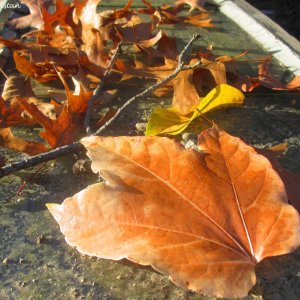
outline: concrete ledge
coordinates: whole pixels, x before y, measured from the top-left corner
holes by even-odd
[[[239,26],[251,36],[276,58],[280,62],[290,70],[295,75],[300,76],[300,42],[295,38],[289,34],[280,26],[244,0],[214,0],[214,2],[218,4],[222,13],[234,21]]]

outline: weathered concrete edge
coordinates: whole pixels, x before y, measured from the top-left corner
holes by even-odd
[[[300,42],[288,33],[280,26],[244,0],[212,0],[218,4],[222,13],[231,19],[258,42],[268,51],[281,63],[289,69],[295,76],[300,76]]]

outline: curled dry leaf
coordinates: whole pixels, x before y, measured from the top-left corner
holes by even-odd
[[[189,12],[191,12],[196,9],[200,10],[201,11],[206,12],[205,8],[204,10],[204,5],[206,1],[207,0],[179,0],[174,4],[177,6],[183,5],[186,4],[190,6],[190,8]]]
[[[271,89],[276,90],[284,90],[299,91],[300,85],[300,76],[294,77],[291,81],[287,83],[283,83],[276,79],[273,75],[271,71],[272,56],[269,55],[258,63],[258,75],[253,77],[228,70],[227,65],[226,67],[227,77],[230,78],[230,82],[236,87],[241,90],[245,92],[252,92],[256,88],[260,86]]]
[[[70,90],[61,73],[57,72],[65,88],[67,100],[62,107],[59,107],[60,113],[57,119],[53,120],[49,116],[45,115],[35,103],[30,102],[30,99],[23,98],[18,100],[24,110],[38,123],[46,130],[40,134],[49,144],[53,148],[54,148],[72,143],[83,128],[83,121],[88,102],[92,94],[92,91],[85,91],[80,84],[78,95],[74,95]],[[55,110],[54,104],[49,104],[53,106],[53,110]]]
[[[4,101],[2,97],[0,97],[0,128],[4,128],[14,126],[23,126],[36,124],[36,120],[35,122],[32,118],[29,118],[23,114],[24,110],[20,105],[18,101],[12,102],[8,101]]]
[[[44,102],[39,100],[35,94],[32,88],[30,78],[26,78],[20,74],[8,77],[5,82],[2,94],[3,99],[7,102],[7,106],[14,106],[18,107],[20,105],[17,98],[27,98],[29,103],[34,103],[41,112],[46,116],[52,119],[56,119],[55,107],[53,104]],[[20,117],[21,125],[27,125],[27,120],[23,119],[32,117],[25,113],[21,107],[16,112]],[[21,124],[23,120],[24,124]]]
[[[185,115],[195,110],[195,108],[199,103],[199,96],[195,87],[193,80],[193,76],[194,70],[187,70],[181,72],[172,80],[174,92],[173,96],[172,105],[181,115]]]
[[[31,117],[45,129],[45,131],[40,133],[40,136],[45,139],[52,148],[54,148],[68,144],[72,143],[74,140],[74,136],[80,128],[79,129],[77,124],[73,121],[71,116],[68,111],[66,106],[62,109],[61,113],[57,119],[53,120],[45,116],[33,103],[29,103],[26,98],[18,99],[21,105],[31,116]]]
[[[67,199],[61,205],[48,203],[48,208],[58,222],[67,242],[72,246],[76,246],[81,253],[115,260],[126,258],[143,265],[152,265],[156,270],[169,275],[177,285],[209,295],[224,297],[244,297],[256,282],[255,265],[264,258],[287,253],[294,250],[300,244],[300,233],[299,216],[296,210],[287,203],[286,193],[282,182],[266,158],[257,154],[253,148],[223,131],[213,128],[202,133],[199,137],[199,151],[185,149],[172,140],[158,137],[90,137],[82,140],[83,145],[88,149],[88,155],[92,160],[92,168],[94,172],[100,172],[106,181],[92,185],[72,197]]]
[[[47,149],[44,144],[32,141],[25,140],[14,136],[10,128],[0,128],[0,146],[12,149],[29,154],[30,155],[36,155],[47,151]]]
[[[153,35],[153,32],[159,22],[159,18],[154,14],[151,22],[142,22],[140,17],[134,15],[131,19],[124,24],[116,24],[115,27],[120,40],[123,40],[127,42],[131,42],[141,47],[145,48],[150,47],[154,45],[159,41],[162,36],[162,32],[160,30],[157,34]]]
[[[276,90],[291,90],[295,89],[300,88],[300,76],[296,76],[292,81],[286,84],[282,83],[274,78],[271,73],[271,68],[272,56],[270,55],[266,57],[266,58],[263,62],[258,65],[258,79],[254,78],[253,80],[259,82],[257,83],[265,87]]]
[[[50,34],[54,34],[54,27],[59,24],[61,26],[67,26],[66,19],[68,13],[70,9],[70,5],[66,4],[65,4],[63,0],[56,0],[55,12],[52,14],[48,11],[48,7],[43,5],[42,6],[41,8],[42,12],[42,17],[44,25],[44,29]]]
[[[6,80],[3,88],[2,95],[3,100],[7,101],[11,101],[16,97],[36,97],[36,96],[33,91],[31,84],[30,78],[26,78],[20,74],[16,74],[16,75],[9,76]]]
[[[16,66],[16,69],[21,73],[35,79],[40,82],[42,83],[57,79],[57,74],[56,74],[54,69],[53,68],[53,64],[46,62],[42,65],[44,66],[34,64],[34,63],[29,60],[23,55],[22,55],[16,51],[15,50],[13,55]]]
[[[227,83],[226,74],[226,68],[224,63],[219,61],[215,61],[209,60],[205,58],[201,58],[201,60],[203,67],[195,69],[193,74],[195,86],[201,90],[203,86],[207,87],[211,89],[218,85],[225,84]]]

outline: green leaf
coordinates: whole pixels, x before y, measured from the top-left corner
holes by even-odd
[[[146,129],[146,136],[151,136],[161,134],[167,134],[176,135],[180,133],[196,118],[200,115],[214,109],[226,106],[242,105],[244,101],[244,96],[242,92],[235,88],[226,84],[223,84],[218,86],[209,92],[208,95],[201,99],[199,104],[193,113],[187,116],[180,115],[178,111],[174,108],[155,108],[152,113]]]

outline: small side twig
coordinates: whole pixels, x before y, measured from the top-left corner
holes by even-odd
[[[121,48],[122,42],[123,41],[119,42],[112,57],[109,65],[104,74],[103,78],[93,92],[93,96],[89,99],[84,121],[84,125],[86,130],[87,135],[91,135],[93,133],[90,126],[91,114],[92,109],[94,102],[101,93],[106,80],[109,76],[115,63]]]
[[[145,89],[142,93],[138,94],[126,101],[124,105],[119,108],[113,118],[112,118],[96,131],[93,135],[98,135],[106,129],[120,114],[123,110],[133,102],[142,97],[152,92],[169,81],[175,78],[181,71],[194,69],[201,65],[201,62],[198,62],[192,65],[186,66],[184,65],[187,55],[187,53],[194,41],[200,37],[200,34],[195,34],[184,48],[179,56],[178,64],[174,72],[162,80],[155,84]],[[24,160],[19,161],[3,167],[0,170],[0,178],[9,175],[13,173],[39,164],[43,162],[49,161],[72,152],[76,152],[84,149],[83,144],[76,142],[69,145],[57,148],[48,152],[37,155]],[[103,87],[99,87],[100,92]]]
[[[19,196],[23,191],[27,185],[41,170],[46,167],[47,163],[47,161],[45,162],[32,174],[25,180],[17,192],[16,195]]]

